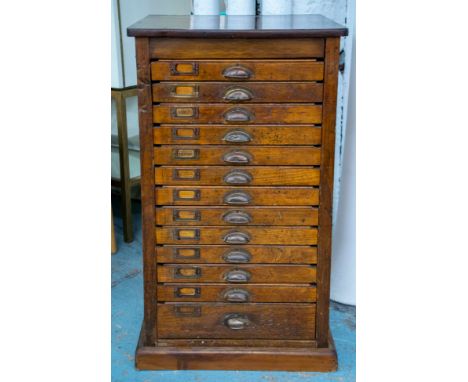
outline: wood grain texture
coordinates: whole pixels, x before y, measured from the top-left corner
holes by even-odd
[[[216,227],[212,226],[182,227],[176,227],[164,226],[155,230],[155,236],[158,244],[225,244],[225,238],[229,233],[236,232],[241,232],[247,234],[250,238],[248,242],[250,244],[295,245],[313,245],[317,244],[317,228],[295,227],[281,227],[277,226],[268,228],[258,227],[248,227],[244,226],[240,227]],[[199,238],[194,236],[199,235]]]
[[[322,134],[322,168],[320,188],[319,224],[320,228],[318,250],[318,293],[317,316],[317,338],[319,347],[324,347],[328,345],[329,322],[329,307],[331,260],[332,248],[332,218],[333,196],[334,168],[335,127],[336,121],[336,107],[340,38],[327,38],[326,43],[325,74]]]
[[[211,126],[207,125],[162,125],[154,128],[153,132],[154,136],[154,144],[160,145],[163,144],[220,145],[232,145],[233,143],[225,140],[229,133],[241,131],[247,134],[250,140],[239,145],[320,145],[321,141],[321,127],[306,125],[300,126],[288,125],[284,126],[266,125],[242,125],[241,127],[235,126],[215,125]]]
[[[198,264],[166,264],[157,266],[158,281],[165,283],[191,283],[195,282],[212,283],[221,283],[228,282],[227,278],[232,271],[242,270],[250,274],[248,283],[267,283],[273,280],[278,284],[285,283],[295,283],[300,284],[316,282],[316,267],[308,265],[260,265],[248,264],[224,265],[218,264],[214,265]],[[243,285],[243,282],[231,282],[230,285]]]
[[[319,184],[321,169],[313,167],[288,167],[284,166],[280,167],[258,166],[242,166],[242,168],[233,166],[165,166],[163,167],[155,168],[155,183],[161,185],[222,185],[227,183],[226,177],[234,172],[240,171],[248,174],[252,180],[245,185],[262,186],[315,186]]]
[[[136,367],[141,370],[223,370],[294,371],[332,372],[337,370],[337,355],[334,346],[330,345],[329,347],[319,349],[310,347],[295,348],[273,347],[230,346],[196,347],[138,347],[136,357]]]
[[[252,39],[244,40],[240,39],[218,38],[213,40],[201,38],[152,38],[150,41],[150,52],[151,58],[164,59],[216,59],[223,58],[232,59],[239,58],[244,59],[253,58],[257,59],[274,58],[280,59],[289,58],[295,59],[300,58],[321,58],[324,54],[324,39],[320,38],[304,38],[290,39],[286,38],[268,39]]]
[[[287,340],[283,339],[279,340],[271,339],[266,340],[258,339],[211,339],[202,338],[198,339],[162,339],[158,341],[156,345],[161,347],[168,346],[197,347],[201,346],[206,347],[214,346],[215,347],[252,347],[256,348],[261,347],[275,347],[282,348],[286,347],[299,348],[316,348],[318,343],[314,340]]]
[[[304,264],[315,264],[317,260],[317,248],[309,246],[279,246],[257,245],[245,245],[236,248],[230,245],[207,245],[203,246],[197,245],[193,246],[185,245],[166,245],[156,247],[156,262],[161,263],[191,263],[195,262],[199,264],[208,263],[222,263],[220,264],[234,263],[225,257],[234,249],[241,248],[243,251],[248,253],[248,263],[261,263]]]
[[[246,205],[269,206],[296,206],[307,205],[314,206],[319,204],[319,189],[311,187],[235,187],[213,186],[207,187],[173,186],[164,186],[157,189],[155,196],[155,204],[160,205],[229,205],[226,200],[226,196],[233,192],[237,192],[241,191],[245,193],[250,197],[250,202]],[[180,200],[181,192],[185,192],[190,198],[184,200]]]
[[[182,123],[193,124],[227,124],[234,125],[257,124],[320,124],[322,119],[322,106],[315,104],[245,104],[241,105],[221,104],[170,103],[153,106],[153,122],[159,124],[178,124]],[[227,115],[240,109],[244,111],[248,114],[249,121],[243,122],[229,122]],[[191,109],[190,114],[186,114],[189,108]]]
[[[155,147],[154,152],[154,162],[158,165],[235,165],[298,165],[303,166],[320,165],[320,159],[321,151],[320,147],[302,146],[285,146],[281,147],[269,146],[254,147],[252,146],[205,146],[165,145],[160,147]],[[240,159],[240,163],[234,162]]]
[[[301,60],[288,60],[288,64],[284,65],[284,60],[241,60],[197,60],[160,60],[152,63],[152,79],[155,81],[232,81],[232,78],[227,77],[223,74],[225,70],[239,65],[243,68],[247,69],[250,73],[249,77],[245,79],[237,79],[236,83],[248,82],[250,86],[254,84],[250,81],[323,81],[323,62],[309,59]],[[171,67],[181,64],[197,65],[198,69],[195,73],[185,74],[179,72],[173,73]]]
[[[182,37],[211,39],[216,38],[242,39],[257,38],[264,38],[269,39],[281,37],[285,38],[338,37],[347,35],[348,29],[321,15],[314,14],[312,15],[292,15],[288,28],[284,28],[284,17],[275,15],[269,16],[264,15],[254,16],[223,16],[222,20],[220,16],[186,15],[149,15],[126,29],[129,36],[162,37]],[[241,24],[245,27],[241,28],[234,27]],[[232,23],[236,26],[229,27]]]
[[[190,307],[190,303],[181,304],[172,303],[158,304],[158,338],[220,338],[267,339],[271,338],[282,339],[315,339],[315,304],[239,304],[205,303],[195,304],[200,310],[200,317],[178,317],[175,312],[175,307],[180,306]],[[244,329],[238,330],[231,329],[224,323],[226,316],[232,314],[237,314],[245,316],[248,322]]]
[[[247,302],[258,303],[312,303],[316,301],[316,290],[315,286],[305,285],[253,285],[247,284],[243,285],[221,284],[186,284],[179,283],[177,284],[162,284],[158,285],[158,301],[163,302],[230,302],[230,296],[239,291],[247,296]]]
[[[307,83],[301,82],[242,83],[228,82],[192,82],[188,83],[180,82],[163,82],[153,84],[153,102],[162,103],[166,102],[173,103],[191,102],[230,103],[271,103],[282,102],[307,103],[322,102],[323,88],[323,84],[314,82]],[[237,91],[237,100],[234,91]]]
[[[149,46],[149,39],[144,37],[136,38],[136,50],[138,93],[139,123],[140,143],[141,175],[142,232],[143,267],[144,289],[144,340],[145,344],[155,343],[157,327],[156,322],[156,307],[152,300],[158,295],[154,283],[156,276],[155,264],[152,260],[156,243],[154,232],[154,218],[155,214],[154,197],[154,181],[152,133],[153,135],[150,67]]]
[[[314,226],[318,225],[318,209],[313,207],[239,207],[235,208],[221,207],[161,207],[156,209],[156,225],[179,225],[183,226],[200,225],[206,226],[215,225],[227,225],[231,226],[242,225],[259,225],[272,226],[276,225],[285,226],[291,225],[300,226]],[[241,219],[235,220],[239,215]]]

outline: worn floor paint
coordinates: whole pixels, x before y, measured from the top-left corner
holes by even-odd
[[[143,308],[143,294],[141,242],[140,205],[135,203],[134,210],[139,212],[134,215],[136,232],[134,242],[128,244],[123,242],[122,229],[122,222],[118,214],[118,203],[113,203],[114,207],[116,235],[118,247],[118,252],[112,256],[112,382],[119,382],[292,382],[305,382],[312,381],[316,382],[335,381],[348,382],[355,381],[355,308],[333,303],[331,311],[331,327],[338,353],[339,361],[339,371],[332,373],[282,372],[210,371],[137,371],[134,367],[134,353],[142,320]]]

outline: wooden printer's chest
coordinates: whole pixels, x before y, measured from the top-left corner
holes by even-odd
[[[128,35],[136,37],[142,177],[144,280],[144,320],[136,357],[136,366],[141,369],[206,369],[331,371],[337,368],[337,359],[329,329],[329,298],[335,121],[340,39],[348,30],[321,16],[292,16],[289,25],[274,27],[275,20],[282,24],[285,18],[240,16],[236,19],[208,16],[150,16],[129,28]],[[228,29],[222,26],[233,24],[241,29]]]

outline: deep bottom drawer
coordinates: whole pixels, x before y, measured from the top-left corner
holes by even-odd
[[[226,302],[247,303],[251,302],[270,303],[311,303],[316,301],[316,287],[311,285],[275,285],[261,284],[255,285],[247,284],[243,285],[221,284],[160,284],[157,288],[157,297],[159,302]]]
[[[175,338],[234,338],[267,339],[271,338],[280,339],[315,339],[315,315],[316,311],[315,304],[255,304],[189,303],[183,304],[171,303],[158,304],[157,317],[157,324],[158,338],[166,339]]]

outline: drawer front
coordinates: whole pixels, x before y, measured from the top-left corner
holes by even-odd
[[[157,295],[158,301],[165,302],[215,302],[238,303],[253,303],[257,302],[268,303],[312,303],[316,301],[316,287],[308,285],[251,285],[247,284],[234,286],[230,284],[194,284],[181,283],[177,284],[160,284],[157,288]]]
[[[227,245],[187,246],[183,246],[165,245],[156,247],[156,262],[161,263],[212,263],[237,264],[260,263],[308,264],[316,264],[317,260],[317,248],[308,246],[272,246],[264,245],[258,246],[246,245],[238,247]]]
[[[286,62],[282,60],[242,60],[242,62],[235,60],[162,60],[151,63],[151,69],[152,80],[157,81],[234,81],[238,82],[259,81],[322,81],[324,72],[323,67],[323,61],[307,60],[289,60]]]
[[[257,39],[253,38],[245,39],[230,39],[218,38],[214,39],[206,38],[151,38],[150,41],[149,53],[151,58],[164,59],[198,59],[202,58],[207,59],[213,59],[238,58],[243,59],[254,58],[258,59],[275,58],[320,58],[324,56],[324,39],[318,38],[293,38]]]
[[[322,102],[323,88],[323,84],[314,82],[305,83],[299,82],[283,82],[255,83],[241,84],[233,82],[198,82],[194,83],[174,82],[164,82],[162,83],[153,84],[153,101],[158,103],[165,102],[206,102],[245,103],[266,102],[270,103],[279,102],[295,102],[299,103]]]
[[[195,225],[212,226],[227,225],[231,226],[246,225],[269,225],[318,226],[318,209],[311,207],[249,207],[237,208],[215,207],[163,207],[156,209],[156,225],[177,225],[190,226]]]
[[[320,169],[312,167],[291,167],[243,166],[243,168],[227,166],[200,166],[196,167],[178,166],[167,166],[155,168],[155,176],[156,184],[165,185],[233,185],[237,186],[256,185],[274,186],[278,185],[303,186],[318,186],[320,179]]]
[[[317,244],[317,229],[306,227],[278,227],[278,226],[266,228],[260,227],[213,227],[209,226],[201,227],[170,227],[165,226],[155,230],[157,244],[233,244],[237,245],[248,244],[261,244],[284,245],[290,244],[297,245],[313,245]]]
[[[307,124],[320,124],[322,119],[322,106],[313,104],[253,104],[237,105],[215,104],[162,104],[153,106],[153,122],[159,124],[169,123],[210,124],[294,124],[302,123]]]
[[[205,187],[177,187],[165,186],[156,189],[155,194],[155,201],[157,205],[212,205],[243,206],[247,205],[270,206],[299,206],[303,205],[310,206],[318,205],[319,201],[319,189],[311,187],[221,187],[217,186]]]
[[[185,283],[187,282],[226,283],[233,284],[256,283],[294,283],[298,284],[309,283],[314,283],[316,280],[316,267],[311,265],[216,265],[182,264],[166,264],[157,266],[157,276],[159,282]]]
[[[317,126],[276,126],[272,125],[266,126],[254,126],[244,125],[240,127],[230,127],[222,125],[198,125],[194,126],[186,125],[178,125],[174,126],[163,125],[154,128],[153,132],[154,144],[158,145],[167,144],[174,144],[183,145],[187,144],[196,145],[212,144],[219,145],[321,145],[321,128]]]
[[[223,338],[274,339],[298,339],[303,340],[315,338],[315,304],[234,304],[212,303],[167,303],[158,305],[157,314],[158,338]]]
[[[248,165],[320,165],[321,147],[309,147],[305,146],[287,147],[262,146],[258,147],[240,146],[187,146],[180,145],[176,146],[163,146],[154,148],[154,162],[158,165]]]

